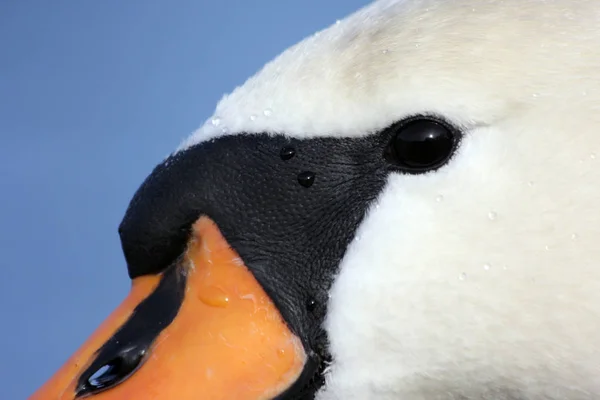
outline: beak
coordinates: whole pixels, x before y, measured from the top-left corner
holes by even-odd
[[[191,400],[211,399],[262,400],[271,399],[284,392],[298,380],[307,362],[307,355],[299,338],[290,331],[276,307],[235,252],[229,246],[214,223],[204,216],[194,224],[193,234],[185,254],[160,275],[134,278],[130,294],[74,355],[29,400],[71,400],[89,397],[93,400],[166,399]]]

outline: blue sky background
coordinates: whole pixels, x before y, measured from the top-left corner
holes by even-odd
[[[117,233],[117,226],[133,193],[153,167],[211,114],[217,101],[285,48],[366,4],[369,0],[214,0],[210,2],[199,0],[104,0],[90,1],[4,0],[0,2],[0,243],[2,277],[0,281],[0,378],[0,399],[24,399],[52,374],[126,295],[129,283]]]

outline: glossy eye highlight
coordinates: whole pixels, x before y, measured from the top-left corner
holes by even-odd
[[[402,122],[395,124],[388,129],[392,131],[392,138],[383,155],[387,161],[401,168],[404,172],[413,173],[421,173],[436,169],[449,160],[457,146],[458,138],[455,130],[443,123],[432,119],[420,118],[403,123]]]

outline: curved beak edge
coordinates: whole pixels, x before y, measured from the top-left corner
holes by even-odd
[[[164,399],[193,400],[211,399],[262,400],[271,399],[286,391],[298,380],[307,362],[307,355],[299,338],[290,331],[278,310],[248,269],[224,239],[216,225],[208,218],[202,217],[194,225],[194,233],[184,257],[172,266],[169,280],[166,271],[158,275],[135,278],[128,296],[55,374],[28,400],[73,400],[83,398],[95,400]],[[179,299],[175,303],[164,301],[160,304],[173,304],[172,317],[167,323],[156,322],[160,327],[150,341],[146,329],[156,314],[149,307],[151,299],[157,304],[170,293],[170,299]],[[138,349],[140,356],[135,365],[122,362],[124,355],[131,349]],[[136,339],[123,341],[123,337],[146,339],[147,347],[137,347]]]

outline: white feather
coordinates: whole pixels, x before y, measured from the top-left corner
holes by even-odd
[[[450,163],[435,173],[417,176],[393,175],[357,233],[362,239],[351,244],[333,286],[326,325],[335,362],[328,367],[326,387],[318,394],[318,400],[351,399],[600,399],[600,63],[600,2],[596,0],[388,0],[379,1],[291,48],[219,103],[213,117],[184,143],[181,148],[226,134],[269,132],[299,137],[368,135],[412,114],[438,113],[462,127],[466,133],[460,150]]]

